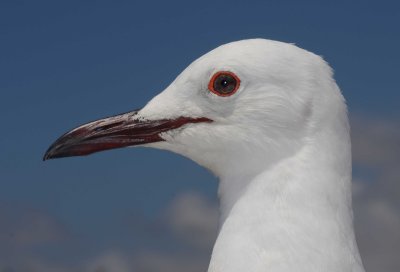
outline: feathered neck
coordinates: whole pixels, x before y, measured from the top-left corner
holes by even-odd
[[[351,195],[351,152],[347,116],[343,119],[317,132],[306,140],[304,147],[290,157],[282,160],[251,176],[238,174],[221,177],[219,192],[221,204],[221,221],[220,232],[213,250],[209,272],[225,272],[246,271],[250,272],[267,271],[271,272],[312,271],[340,272],[345,271],[364,271],[356,244],[353,227]]]

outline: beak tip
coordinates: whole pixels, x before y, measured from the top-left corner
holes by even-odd
[[[45,153],[43,157],[42,158],[43,161],[49,160],[53,158],[52,154],[50,153],[52,153],[50,149],[48,149]]]
[[[48,155],[50,154],[45,153],[45,154],[42,159],[42,161],[45,161],[50,159],[52,158]]]
[[[63,153],[61,149],[60,150],[60,146],[56,144],[57,141],[51,145],[46,151],[42,158],[43,161],[47,161],[48,160],[57,158],[62,157]]]

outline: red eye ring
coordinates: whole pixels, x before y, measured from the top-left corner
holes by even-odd
[[[225,97],[233,95],[237,91],[240,86],[240,81],[239,77],[234,74],[233,72],[227,71],[219,71],[213,75],[208,85],[208,89],[213,93],[219,96]]]

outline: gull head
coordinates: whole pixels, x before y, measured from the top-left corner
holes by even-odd
[[[145,146],[163,149],[175,152],[190,158],[220,176],[253,173],[295,153],[323,129],[337,123],[338,119],[346,123],[346,109],[343,98],[333,79],[330,67],[318,56],[291,44],[261,39],[252,39],[225,44],[209,52],[193,62],[163,91],[140,110],[130,112],[98,120],[78,127],[63,135],[50,146],[43,159],[86,155],[100,151],[131,146]]]

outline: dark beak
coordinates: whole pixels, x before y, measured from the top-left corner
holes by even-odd
[[[106,118],[85,124],[66,133],[56,140],[49,148],[44,155],[43,160],[65,157],[76,156],[82,156],[91,154],[97,152],[112,149],[145,144],[154,142],[165,141],[161,138],[160,133],[175,129],[191,123],[212,122],[212,120],[203,117],[197,118],[185,117],[181,117],[174,119],[148,120],[143,120],[137,117],[137,111],[126,113]]]

